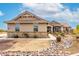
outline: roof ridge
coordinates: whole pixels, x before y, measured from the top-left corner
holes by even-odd
[[[60,24],[61,23],[54,20],[52,22],[51,20],[51,24],[53,22]]]
[[[9,22],[14,20],[14,21],[18,19],[16,18],[18,18],[22,15],[27,13],[32,15],[36,17],[34,18],[37,18],[37,20],[43,20],[48,23],[48,21],[36,15],[29,11],[24,11],[22,12],[14,18],[13,19],[8,21]],[[6,23],[7,23],[7,22],[6,21]]]

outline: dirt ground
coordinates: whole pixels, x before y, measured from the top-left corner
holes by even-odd
[[[68,49],[65,49],[71,52],[71,54],[79,53],[79,41],[74,41],[72,47]]]
[[[23,39],[17,40],[18,39],[14,40],[0,40],[0,51],[40,51],[44,48],[46,48],[50,47],[51,40],[38,40],[40,39],[36,40],[30,40],[32,39],[28,40],[21,40]],[[73,44],[71,48],[65,49],[66,50],[71,52],[71,54],[79,53],[79,41],[73,41]]]
[[[44,48],[48,48],[50,45],[50,41],[48,40],[0,40],[0,51],[38,51],[43,49]]]

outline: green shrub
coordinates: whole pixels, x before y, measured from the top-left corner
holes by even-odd
[[[65,36],[65,34],[64,33],[60,33],[61,36]]]

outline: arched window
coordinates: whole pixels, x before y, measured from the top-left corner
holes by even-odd
[[[15,31],[20,31],[20,24],[18,22],[15,27]]]
[[[38,32],[38,24],[36,22],[33,27],[34,32]]]

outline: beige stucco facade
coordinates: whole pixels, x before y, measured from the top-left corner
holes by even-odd
[[[33,27],[34,29],[34,24],[20,24],[20,31],[23,32],[34,32]],[[47,24],[38,24],[38,32],[47,32]],[[8,24],[8,31],[15,31],[15,28],[16,24]]]
[[[26,33],[29,37],[34,37],[34,36],[37,36],[37,37],[48,37],[48,30],[50,30],[50,28],[49,29],[47,27],[49,26],[49,27],[51,27],[51,32],[55,32],[55,30],[60,32],[60,31],[63,32],[65,30],[66,27],[64,27],[60,23],[57,23],[57,22],[51,22],[51,23],[37,16],[35,16],[34,14],[31,13],[26,11],[26,12],[24,12],[22,13],[12,20],[6,22],[7,23],[7,27],[8,27],[8,37],[13,37],[14,35],[18,35],[19,37],[22,37],[22,38],[25,37]],[[34,25],[37,24],[38,27],[38,31],[37,32],[34,32]],[[16,28],[16,24],[19,24],[19,31],[17,32],[16,31],[15,28]],[[54,27],[60,27],[60,28],[54,28]],[[56,30],[59,29],[59,30]],[[54,29],[53,28],[54,28]]]
[[[34,26],[34,24],[20,24],[20,32],[16,32],[15,29],[16,24],[8,24],[8,37],[12,37],[14,34],[18,34],[20,37],[24,34],[22,33],[26,33],[31,37],[35,36],[33,35],[38,35],[38,37],[47,37],[47,24],[38,24],[38,32],[34,32],[34,28],[33,30]]]

